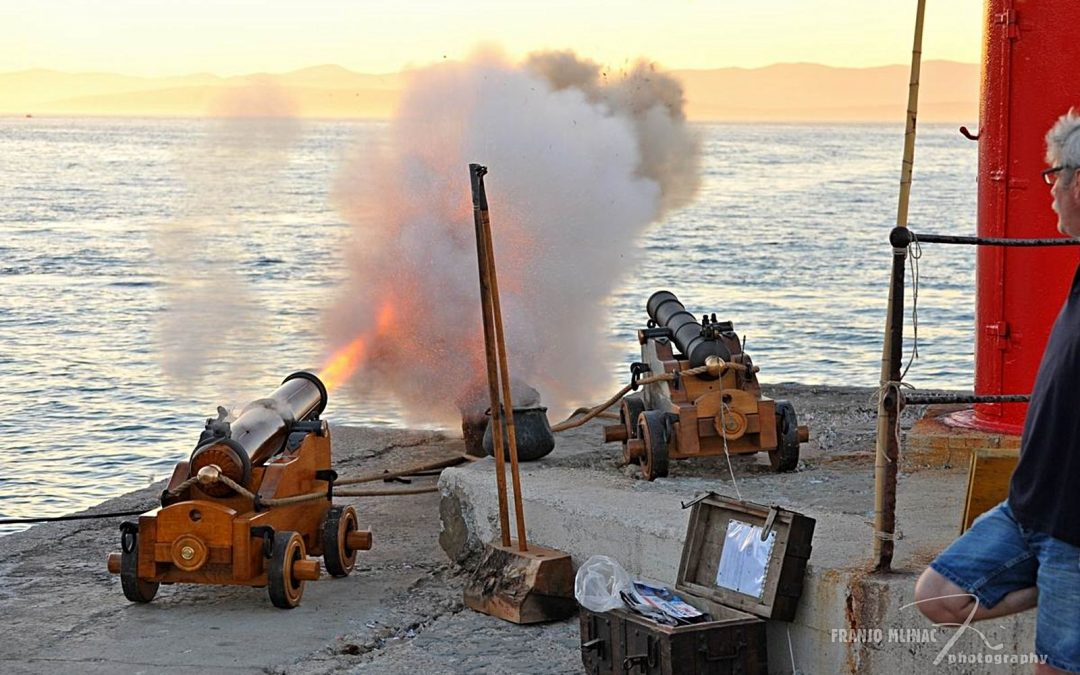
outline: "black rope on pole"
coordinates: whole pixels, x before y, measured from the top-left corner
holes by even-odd
[[[116,512],[112,512],[100,514],[70,515],[49,517],[27,518],[16,518],[0,519],[0,525],[17,524],[27,524],[49,522],[85,520],[140,515],[155,507],[149,506],[139,510]]]
[[[1045,238],[1041,239],[1003,238],[960,236],[911,233],[911,238],[922,243],[958,244],[969,245],[1017,247],[1066,246],[1080,245],[1080,240],[1069,238]]]

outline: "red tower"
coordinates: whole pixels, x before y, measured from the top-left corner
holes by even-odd
[[[983,237],[1042,238],[1058,236],[1049,190],[1039,176],[1045,165],[1045,134],[1056,119],[1073,106],[1080,108],[1080,77],[1075,64],[1080,63],[1080,40],[1076,40],[1076,26],[1080,26],[1080,2],[1069,0],[987,0],[986,6],[980,112],[978,175],[978,234]],[[1073,247],[978,247],[977,262],[975,393],[980,395],[1029,393],[1053,322],[1064,299],[1079,259]],[[982,404],[975,406],[975,427],[1019,435],[1027,404]]]

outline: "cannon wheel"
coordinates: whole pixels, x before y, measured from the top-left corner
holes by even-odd
[[[122,546],[120,579],[123,592],[126,598],[131,602],[148,603],[152,601],[156,594],[160,583],[142,580],[138,576],[138,534],[131,533],[131,546]]]
[[[620,420],[626,428],[627,434],[627,440],[622,443],[624,462],[636,464],[640,463],[640,458],[636,456],[631,456],[628,447],[628,442],[638,437],[637,432],[637,423],[641,413],[645,411],[645,405],[640,395],[625,396],[621,401],[619,412]]]
[[[305,581],[296,579],[293,575],[293,567],[296,562],[304,559],[306,554],[303,540],[300,534],[292,531],[279,531],[274,536],[271,557],[267,572],[267,583],[269,596],[274,606],[284,609],[290,609],[299,605],[304,589]]]
[[[667,476],[669,463],[668,448],[669,439],[666,427],[665,415],[662,411],[650,410],[641,413],[638,419],[638,435],[645,443],[645,456],[642,462],[642,473],[645,479],[651,481],[657,478]]]
[[[777,400],[775,405],[776,413],[776,420],[777,448],[769,452],[770,464],[775,472],[788,472],[796,469],[799,461],[800,445],[798,435],[798,422],[796,412],[792,404],[785,400]]]
[[[327,512],[323,525],[322,535],[323,539],[323,556],[327,571],[334,577],[344,577],[349,575],[354,568],[357,552],[347,547],[348,533],[358,529],[358,518],[352,505],[344,507],[336,506],[330,508]]]

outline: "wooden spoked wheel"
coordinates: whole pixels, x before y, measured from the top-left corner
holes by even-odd
[[[775,404],[777,448],[769,452],[770,464],[775,472],[786,472],[795,470],[798,465],[800,449],[797,415],[792,404],[785,400],[777,400]]]
[[[646,410],[642,398],[638,395],[631,395],[623,398],[620,404],[619,414],[620,420],[626,428],[627,439],[622,442],[624,462],[636,464],[640,463],[641,458],[639,454],[631,451],[634,445],[631,441],[638,439],[637,429],[639,416]]]
[[[343,577],[349,575],[354,567],[356,559],[356,551],[348,547],[348,533],[358,530],[358,520],[354,507],[350,505],[345,507],[335,506],[328,509],[323,525],[323,557],[327,571],[334,577]]]
[[[645,449],[645,455],[641,465],[644,478],[650,481],[656,478],[668,476],[669,459],[668,446],[669,440],[666,425],[665,415],[662,411],[649,410],[641,413],[638,419],[638,436],[644,441]]]
[[[120,573],[121,585],[125,597],[131,602],[148,603],[152,601],[159,587],[159,583],[140,579],[138,575],[138,535],[133,532],[129,533],[125,532],[122,537],[121,569]]]
[[[272,551],[267,573],[267,583],[269,596],[274,606],[284,609],[290,609],[298,606],[303,594],[305,581],[296,578],[294,571],[295,564],[305,558],[306,554],[302,537],[298,532],[282,531],[274,535]]]

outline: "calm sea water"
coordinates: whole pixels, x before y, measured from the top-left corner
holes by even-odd
[[[249,155],[259,136],[209,121],[2,119],[0,134],[0,518],[64,514],[162,478],[189,452],[202,424],[219,403],[232,404],[267,393],[291,370],[316,366],[323,353],[319,317],[346,273],[340,247],[349,229],[330,203],[330,191],[347,150],[359,140],[376,141],[384,126],[369,122],[303,122],[290,129],[290,148],[246,168],[231,160]],[[670,215],[643,238],[644,266],[611,297],[610,339],[626,354],[623,363],[612,363],[612,389],[624,381],[626,364],[638,358],[634,333],[644,318],[643,302],[654,289],[671,288],[694,310],[733,320],[764,380],[874,387],[878,378],[890,256],[886,238],[894,221],[903,131],[901,125],[704,125],[704,182],[696,203]],[[162,313],[178,292],[169,282],[183,262],[165,228],[202,217],[221,219],[227,227],[194,227],[180,252],[229,262],[223,281],[241,287],[263,318],[257,336],[229,334],[222,352],[205,355],[183,387],[165,375]],[[921,260],[919,308],[920,357],[907,378],[919,387],[970,388],[973,377],[974,256],[969,247],[927,247]],[[949,125],[920,127],[910,221],[917,232],[974,233],[976,147]],[[334,396],[326,415],[335,423],[400,426],[403,420],[392,401],[356,400],[343,390]],[[226,155],[216,162],[205,155],[211,146]],[[239,135],[231,150],[221,134]],[[210,300],[197,294],[187,298],[193,305]]]

